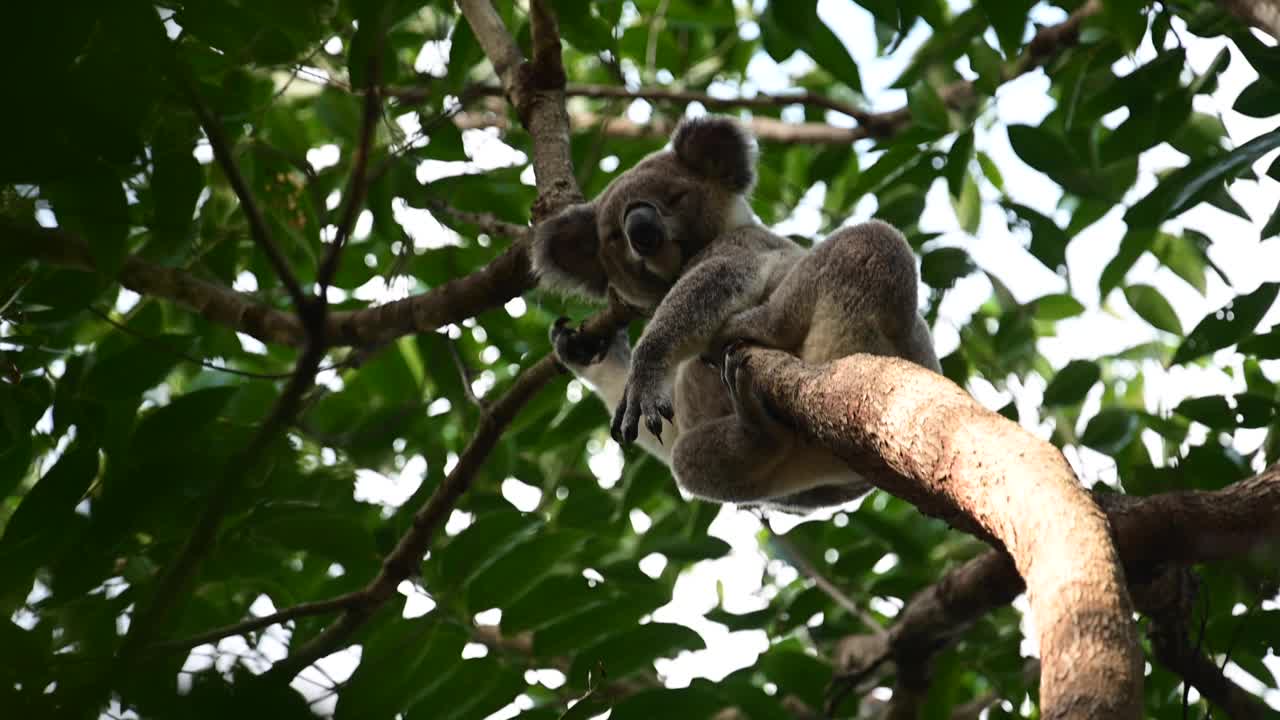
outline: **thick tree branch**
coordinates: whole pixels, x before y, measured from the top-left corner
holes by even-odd
[[[1025,581],[1043,655],[1041,694],[1044,717],[1138,718],[1142,711],[1142,660],[1125,579],[1106,516],[1080,486],[1059,450],[982,406],[948,379],[901,359],[856,354],[816,369],[781,351],[748,348],[743,361],[754,385],[782,420],[836,453],[873,484],[914,504],[920,510],[976,532],[1007,550]]]
[[[532,61],[526,61],[489,0],[459,0],[458,4],[499,77],[504,91],[532,139],[532,161],[539,194],[532,213],[535,222],[583,199],[575,179],[569,144],[569,121],[564,104],[565,75],[560,54],[560,41],[553,14],[542,0],[533,0],[530,4],[531,36],[534,54]]]
[[[483,268],[415,296],[360,310],[328,313],[324,336],[329,346],[373,346],[405,335],[430,331],[499,306],[534,287],[524,241],[514,243]],[[117,279],[124,287],[144,295],[171,300],[194,311],[208,320],[254,337],[266,343],[303,346],[307,334],[298,316],[271,306],[247,294],[199,278],[187,271],[166,267],[132,256],[125,259]],[[18,261],[29,258],[55,265],[93,271],[95,265],[86,245],[79,237],[63,229],[28,227],[0,218],[0,256]]]
[[[1257,475],[1219,490],[1174,492],[1139,498],[1108,494],[1097,496],[1107,510],[1116,538],[1116,543],[1131,581],[1149,576],[1167,564],[1187,565],[1236,557],[1280,539],[1280,487],[1280,462]],[[983,614],[1011,602],[1025,587],[1009,556],[994,549],[948,572],[939,581],[915,594],[888,629],[888,636],[857,634],[840,639],[833,651],[835,666],[851,677],[891,658],[899,663],[922,664]],[[1150,602],[1139,608],[1148,613]]]

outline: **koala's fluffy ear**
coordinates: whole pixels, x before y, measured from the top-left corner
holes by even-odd
[[[577,294],[593,299],[604,299],[607,288],[607,277],[599,258],[599,242],[596,225],[596,212],[593,203],[585,203],[571,206],[552,217],[542,221],[536,226],[531,256],[534,273],[543,287],[562,294]]]
[[[733,192],[745,194],[752,188],[755,178],[756,144],[751,134],[737,122],[729,118],[709,116],[684,119],[673,133],[672,142],[674,150],[680,161],[702,176],[718,181]]]

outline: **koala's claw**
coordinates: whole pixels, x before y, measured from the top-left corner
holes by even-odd
[[[633,383],[628,383],[614,416],[611,426],[611,435],[616,442],[623,445],[632,443],[638,438],[640,422],[643,420],[645,426],[661,445],[663,420],[674,421],[674,408],[671,400],[659,391],[649,392],[638,391]]]
[[[549,332],[550,341],[557,358],[562,364],[578,366],[588,366],[601,361],[609,350],[610,341],[583,332],[579,329],[569,327],[569,318],[561,316],[554,323]]]
[[[732,395],[737,393],[737,376],[742,364],[744,357],[740,351],[747,344],[741,340],[733,340],[724,347],[722,360],[720,364],[721,380]]]

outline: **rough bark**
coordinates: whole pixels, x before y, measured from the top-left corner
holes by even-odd
[[[984,408],[951,381],[901,359],[855,355],[815,369],[783,352],[753,348],[745,350],[744,367],[767,402],[785,422],[837,453],[873,484],[954,525],[974,532],[1006,550],[1026,583],[1043,659],[1040,679],[1043,718],[1138,718],[1142,712],[1142,659],[1124,574],[1105,514],[1080,485],[1060,452],[996,413]]]
[[[1116,543],[1131,583],[1150,578],[1162,568],[1219,560],[1252,552],[1280,540],[1280,471],[1280,462],[1257,475],[1215,491],[1186,491],[1136,498],[1108,494],[1099,496],[1115,529]],[[921,665],[979,617],[1012,601],[1025,587],[1009,556],[995,549],[954,568],[935,583],[913,595],[885,634],[854,634],[837,641],[832,654],[835,665],[845,676],[854,676],[891,658],[895,663]],[[1146,614],[1156,609],[1149,602],[1138,607]]]

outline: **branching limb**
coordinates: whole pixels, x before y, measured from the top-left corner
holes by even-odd
[[[857,354],[819,367],[808,366],[783,351],[749,348],[743,363],[754,385],[781,420],[836,453],[869,482],[1006,550],[1027,583],[1044,659],[1040,686],[1045,718],[1080,717],[1136,718],[1142,714],[1142,661],[1125,578],[1105,514],[1083,490],[1059,450],[984,407],[949,380],[905,360]]]
[[[520,374],[507,392],[486,409],[471,440],[459,457],[458,463],[415,514],[411,526],[391,552],[384,559],[381,571],[362,592],[363,600],[347,608],[335,623],[273,667],[268,674],[273,677],[287,680],[317,660],[346,646],[354,635],[373,615],[376,611],[393,597],[400,582],[415,573],[438,530],[467,490],[508,426],[527,402],[548,382],[562,370],[552,355],[543,358]],[[624,322],[612,312],[604,311],[587,322],[587,332],[605,333]]]
[[[1143,592],[1137,595],[1141,609],[1153,620],[1149,635],[1156,659],[1168,669],[1182,677],[1187,687],[1194,687],[1213,704],[1223,709],[1232,720],[1260,720],[1272,714],[1262,701],[1226,677],[1223,672],[1201,649],[1196,632],[1203,633],[1204,627],[1194,628],[1193,611],[1199,589],[1193,575],[1184,568],[1169,567],[1144,588]]]
[[[1168,564],[1187,565],[1239,556],[1280,539],[1280,525],[1273,520],[1280,515],[1280,462],[1255,476],[1215,491],[1185,491],[1138,498],[1108,494],[1099,496],[1116,534],[1116,541],[1129,579],[1151,577],[1155,570]],[[993,549],[948,572],[939,581],[915,594],[888,628],[888,640],[872,635],[850,635],[838,641],[833,651],[834,665],[841,670],[833,683],[832,692],[845,691],[847,679],[857,680],[865,668],[889,659],[924,662],[978,618],[1012,601],[1025,587],[1007,554]],[[1152,613],[1152,598],[1160,595],[1137,585],[1140,611]]]

